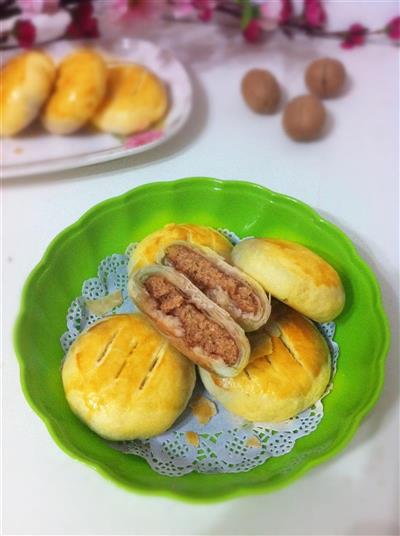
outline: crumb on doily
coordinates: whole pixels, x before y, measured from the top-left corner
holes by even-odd
[[[201,395],[196,398],[193,401],[190,405],[193,414],[196,418],[200,424],[207,424],[217,413],[216,405],[212,401]]]
[[[260,439],[256,436],[252,436],[248,438],[246,442],[246,446],[253,448],[261,448],[261,443]]]
[[[185,438],[187,443],[197,448],[198,447],[200,443],[200,439],[198,434],[195,432],[189,431],[185,433]]]
[[[120,306],[123,302],[122,291],[118,289],[104,297],[94,300],[85,300],[85,304],[89,312],[98,316],[104,315],[106,313],[110,311],[114,308]]]
[[[19,147],[17,147],[14,149],[14,153],[18,155],[18,154],[22,154],[23,152],[23,148]]]

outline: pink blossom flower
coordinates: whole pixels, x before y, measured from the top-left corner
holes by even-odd
[[[93,7],[90,0],[84,0],[78,4],[78,8],[74,12],[73,19],[66,29],[66,35],[71,38],[94,38],[99,36],[97,18],[93,16]]]
[[[41,0],[17,0],[17,4],[21,11],[24,16],[28,16],[37,14],[41,12],[42,11],[42,7],[43,1]]]
[[[196,10],[198,14],[198,18],[204,22],[207,22],[211,20],[214,12],[217,6],[217,0],[193,0],[193,5]]]
[[[345,49],[350,49],[354,47],[363,45],[365,43],[365,39],[366,33],[369,29],[358,23],[356,23],[351,25],[346,34],[345,38],[341,44],[341,47]]]
[[[151,131],[142,132],[126,138],[123,145],[127,149],[138,147],[155,141],[159,139],[163,136],[163,130],[149,130]]]
[[[35,27],[30,20],[20,19],[16,21],[13,32],[15,37],[17,40],[19,45],[24,48],[30,48],[34,43],[36,36],[36,31]]]
[[[212,19],[213,13],[214,12],[210,9],[206,8],[198,12],[198,18],[203,22],[208,22]]]
[[[172,7],[172,14],[174,18],[179,19],[187,18],[194,14],[196,10],[195,9],[192,0],[173,0]]]
[[[279,23],[282,24],[286,24],[290,19],[293,15],[294,9],[293,11],[293,7],[292,0],[281,0],[281,10],[279,16]]]
[[[282,6],[281,0],[264,0],[259,6],[260,13],[262,18],[268,18],[276,20],[279,18]]]
[[[305,21],[310,27],[315,28],[322,27],[325,23],[327,18],[326,13],[323,7],[321,0],[304,0],[303,7],[303,14]]]
[[[145,20],[153,19],[158,17],[159,13],[165,10],[166,0],[99,0],[94,3],[95,13],[100,17],[108,21],[114,22],[122,20],[133,21],[138,21],[145,22]]]
[[[55,13],[59,8],[59,4],[60,0],[44,0],[43,11],[50,14]]]
[[[99,37],[99,33],[97,19],[93,17],[87,17],[83,22],[82,20],[81,26],[82,36],[85,37],[90,38],[94,38]]]
[[[399,42],[400,38],[400,16],[397,16],[390,21],[386,27],[386,31],[389,38]]]
[[[260,23],[263,29],[268,31],[276,28],[280,24],[286,24],[293,14],[293,9],[292,0],[264,0],[259,6],[259,10],[261,18]]]
[[[118,19],[124,17],[127,13],[129,9],[129,4],[128,0],[112,0],[108,2],[107,3],[107,11],[109,11],[112,15],[114,19]]]
[[[118,0],[118,3],[127,2],[128,7],[125,13],[127,18],[131,19],[153,19],[157,18],[161,11],[165,9],[165,0]]]
[[[24,16],[30,16],[35,15],[41,13],[48,13],[50,14],[56,12],[59,7],[60,0],[17,0],[17,5],[21,10]]]
[[[250,43],[254,44],[260,41],[262,37],[263,31],[259,21],[255,19],[252,19],[248,24],[244,30],[243,33],[244,38]]]
[[[276,29],[279,23],[279,19],[281,7],[281,0],[267,0],[259,4],[259,14],[260,18],[256,20],[258,20],[260,25],[264,30],[269,31]]]
[[[170,4],[173,17],[177,19],[185,19],[197,16],[200,21],[209,22],[212,18],[215,10],[218,4],[218,0],[171,0]]]

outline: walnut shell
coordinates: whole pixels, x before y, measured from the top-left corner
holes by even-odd
[[[249,107],[255,112],[261,114],[273,114],[277,109],[279,104],[281,93],[279,86],[276,79],[273,74],[266,70],[260,69],[252,69],[246,73],[242,80],[241,86],[242,96]]]
[[[296,141],[308,141],[316,139],[321,135],[325,124],[326,116],[325,108],[319,99],[313,95],[302,95],[291,100],[287,105],[283,114],[283,127],[289,137]]]
[[[321,98],[330,98],[338,96],[342,92],[346,77],[346,72],[343,64],[338,60],[330,58],[320,58],[309,65],[305,74],[305,82],[310,91]]]

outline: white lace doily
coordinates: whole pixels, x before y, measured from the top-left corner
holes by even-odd
[[[242,472],[247,471],[265,462],[268,458],[284,455],[292,449],[297,439],[314,432],[323,417],[323,406],[321,400],[313,406],[291,419],[278,423],[252,423],[231,414],[205,391],[199,380],[193,396],[203,395],[215,404],[217,413],[207,424],[200,424],[189,406],[170,430],[163,434],[151,439],[108,443],[111,447],[126,453],[143,457],[155,471],[163,475],[178,476],[194,471],[207,473],[226,472]],[[127,268],[129,257],[136,244],[131,244],[125,254],[115,254],[106,258],[100,263],[97,276],[83,282],[82,295],[74,300],[68,309],[67,318],[67,330],[62,336],[60,341],[65,354],[76,337],[87,327],[101,318],[88,310],[87,301],[105,297],[119,289],[122,295],[121,304],[108,311],[104,316],[120,313],[129,313],[137,310],[127,294]],[[332,360],[332,372],[331,381],[324,396],[331,390],[339,351],[338,345],[334,341],[335,323],[316,324],[329,344]],[[233,232],[220,229],[234,244],[240,240]],[[187,440],[187,431],[195,434],[197,446]]]

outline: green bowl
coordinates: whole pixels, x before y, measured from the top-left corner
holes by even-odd
[[[385,359],[390,339],[388,324],[382,305],[380,289],[375,277],[344,233],[301,202],[251,183],[210,179],[201,177],[142,186],[97,205],[55,238],[25,284],[20,312],[15,329],[15,346],[21,369],[21,383],[28,402],[43,420],[57,444],[67,453],[93,467],[111,480],[127,489],[159,494],[194,501],[214,501],[242,495],[271,491],[291,482],[311,468],[338,453],[350,440],[363,418],[376,402],[383,384]],[[324,401],[324,418],[315,432],[298,440],[290,453],[271,459],[251,471],[237,474],[204,474],[192,473],[179,477],[162,476],[153,471],[144,459],[114,450],[75,417],[67,405],[61,382],[60,365],[62,354],[59,340],[66,327],[66,312],[72,300],[81,294],[82,281],[96,275],[99,262],[108,255],[123,251],[130,242],[138,240],[168,222],[188,222],[226,228],[243,237],[248,235],[276,237],[297,241],[314,250],[335,267],[342,277],[347,297],[345,309],[337,320],[336,340],[341,349],[333,390]]]

